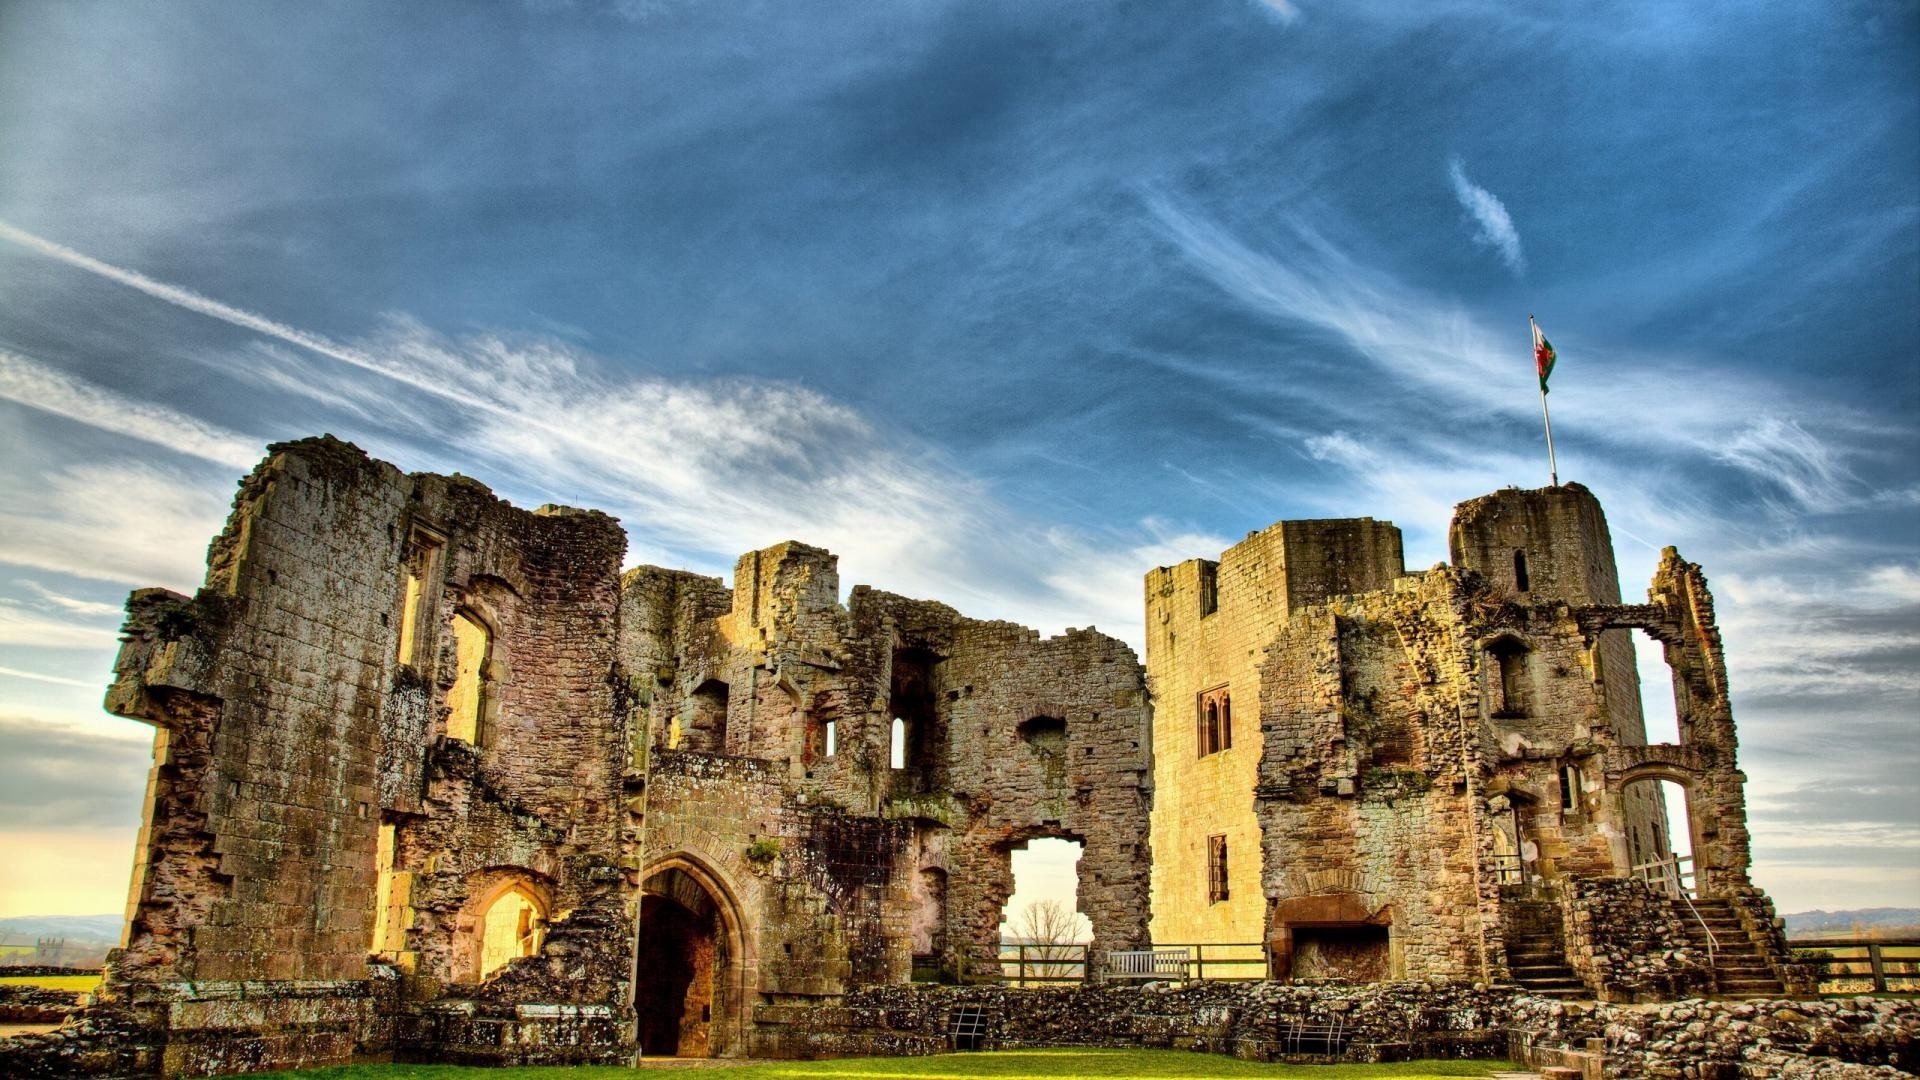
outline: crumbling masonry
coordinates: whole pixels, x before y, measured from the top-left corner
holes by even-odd
[[[1749,883],[1742,789],[1712,603],[1699,570],[1668,550],[1646,605],[1622,605],[1604,517],[1584,487],[1505,491],[1461,506],[1452,529],[1454,565],[1406,574],[1397,529],[1371,520],[1279,523],[1223,554],[1147,574],[1147,667],[1122,642],[1087,629],[1055,637],[858,586],[843,604],[833,555],[790,542],[741,557],[731,581],[623,563],[624,532],[605,514],[555,507],[522,512],[463,476],[408,475],[328,436],[280,445],[243,483],[199,594],[134,593],[108,707],[155,726],[155,759],[123,942],[94,1005],[55,1071],[193,1075],[340,1062],[362,1055],[469,1062],[611,1062],[646,1054],[802,1056],[829,1051],[815,1022],[857,986],[995,980],[999,915],[1011,891],[1010,852],[1040,837],[1080,841],[1078,902],[1103,952],[1140,949],[1157,943],[1254,943],[1273,977],[1551,984],[1612,999],[1801,988],[1764,895]],[[1687,786],[1700,883],[1697,903],[1632,879],[1631,870],[1671,858],[1665,809],[1642,789],[1651,777]],[[1628,627],[1664,643],[1681,711],[1678,744],[1645,746]],[[0,1049],[0,1063],[35,1076],[34,1054]]]
[[[1697,992],[1743,994],[1810,990],[1806,972],[1790,961],[1770,900],[1751,884],[1743,789],[1714,608],[1701,569],[1666,549],[1645,604],[1622,604],[1609,533],[1599,504],[1582,485],[1507,490],[1458,506],[1450,533],[1453,565],[1407,574],[1397,528],[1371,519],[1282,522],[1209,559],[1151,571],[1146,578],[1148,677],[1156,712],[1153,929],[1156,942],[1266,942],[1275,977],[1511,982],[1539,991],[1629,1001]],[[1673,675],[1679,741],[1647,745],[1631,629],[1660,642]],[[1672,781],[1685,790],[1688,820],[1671,824],[1653,781]],[[1693,864],[1675,858],[1671,828],[1689,829]]]
[[[621,574],[624,532],[597,511],[512,509],[472,479],[403,473],[331,438],[280,445],[244,483],[197,597],[150,589],[133,595],[110,708],[156,726],[155,763],[125,946],[112,963],[104,994],[161,1037],[153,1066],[174,1075],[347,1060],[357,1052],[464,1061],[620,1060],[632,1052],[722,1055],[780,1051],[779,1005],[836,997],[855,984],[905,982],[916,965],[956,980],[996,973],[997,923],[1012,886],[1009,852],[1043,836],[1081,841],[1079,902],[1103,948],[1145,945],[1150,765],[1142,669],[1126,644],[1087,629],[1049,639],[1012,624],[968,620],[948,607],[857,587],[844,607],[832,554],[792,542],[744,556],[729,591],[719,580],[646,566]]]

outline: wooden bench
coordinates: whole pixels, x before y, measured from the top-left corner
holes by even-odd
[[[1172,980],[1186,980],[1190,957],[1189,950],[1185,948],[1112,951],[1107,953],[1106,976],[1112,979]]]

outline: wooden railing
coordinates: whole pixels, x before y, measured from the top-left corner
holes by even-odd
[[[1187,943],[1155,944],[1151,949],[1102,953],[1105,977],[1127,979],[1154,978],[1180,982],[1203,981],[1260,980],[1269,977],[1270,957],[1265,943],[1246,943]],[[994,959],[1002,982],[1020,987],[1080,984],[1089,976],[1089,947],[1084,945],[1055,945],[1005,942],[999,945]]]
[[[1002,942],[998,947],[997,959],[1003,981],[1019,987],[1078,984],[1085,981],[1088,967],[1088,946],[1077,944],[1039,944]]]
[[[1803,939],[1788,942],[1797,958],[1820,965],[1820,993],[1838,995],[1864,993],[1882,994],[1899,993],[1920,993],[1920,939],[1859,940],[1855,939]]]

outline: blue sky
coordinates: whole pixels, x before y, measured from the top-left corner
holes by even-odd
[[[1628,595],[1641,590],[1664,543],[1705,565],[1721,602],[1753,815],[1758,878],[1787,909],[1920,904],[1920,220],[1920,13],[1914,4],[1167,3],[763,4],[540,0],[516,5],[0,3],[0,681],[0,856],[42,884],[0,886],[0,914],[118,909],[144,780],[146,732],[100,712],[120,600],[136,585],[191,589],[238,478],[269,442],[329,430],[407,468],[467,472],[523,506],[555,501],[609,509],[631,532],[631,559],[724,574],[737,553],[793,536],[839,551],[845,583],[864,582],[1053,630],[1090,623],[1137,643],[1144,569],[1205,554],[1279,518],[1368,514],[1400,524],[1414,568],[1441,561],[1450,505],[1502,486],[1546,481],[1525,317],[1535,313],[1561,352],[1552,397],[1562,477],[1592,486],[1609,509]]]

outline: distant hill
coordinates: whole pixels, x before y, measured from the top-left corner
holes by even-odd
[[[1857,933],[1878,933],[1888,936],[1920,936],[1920,908],[1870,908],[1832,911],[1818,910],[1784,915],[1788,937],[1848,936]]]
[[[118,943],[124,919],[123,915],[115,913],[77,916],[27,916],[0,918],[0,940],[8,944],[33,944],[41,938],[64,938],[72,943],[98,943],[112,945]]]

